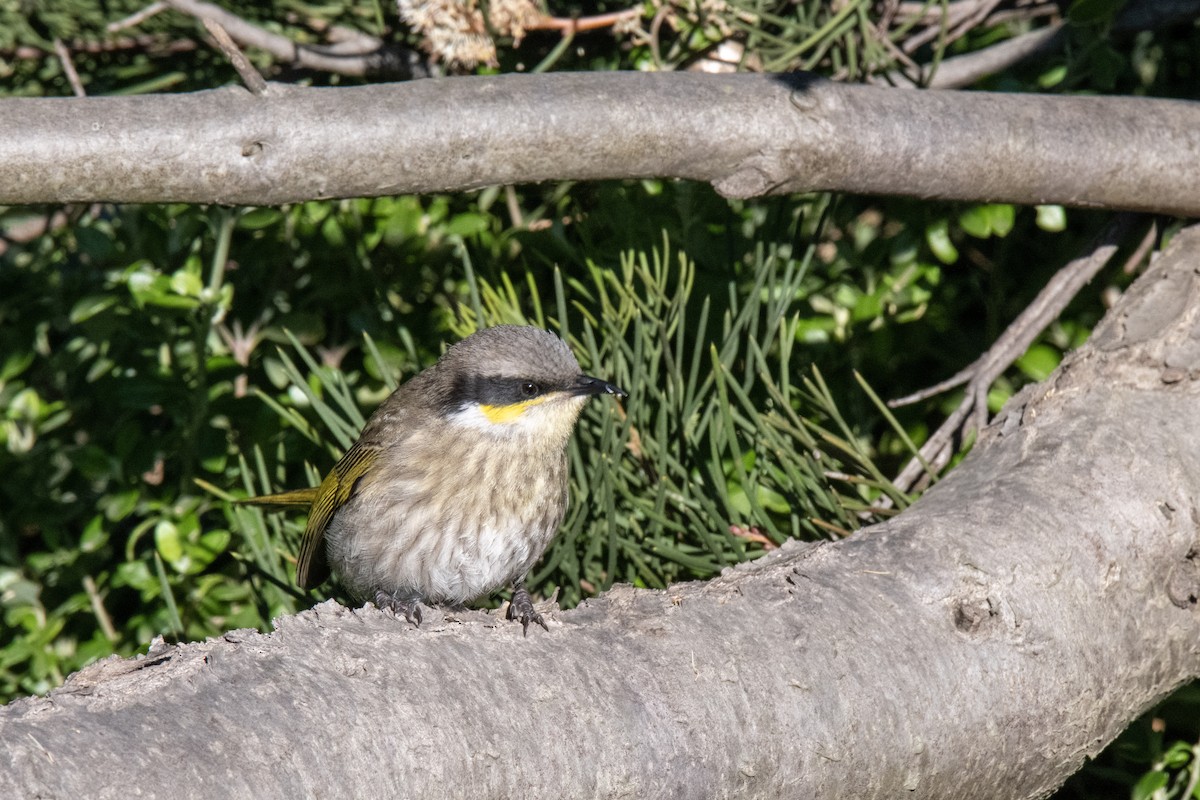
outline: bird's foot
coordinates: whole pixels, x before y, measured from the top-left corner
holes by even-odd
[[[397,594],[389,594],[379,589],[375,594],[375,605],[382,610],[389,610],[398,615],[402,615],[410,623],[419,628],[422,621],[422,615],[419,597]]]
[[[517,619],[523,625],[523,635],[527,636],[529,623],[534,622],[541,626],[544,630],[550,631],[541,614],[534,609],[531,596],[523,586],[516,586],[513,591],[513,595],[505,617],[509,620]]]

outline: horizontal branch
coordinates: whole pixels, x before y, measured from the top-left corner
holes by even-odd
[[[68,99],[9,99],[0,101],[0,204],[101,201],[273,205],[310,199],[451,191],[542,180],[665,177],[706,181],[731,198],[817,189],[960,200],[1047,203],[1200,215],[1200,104],[1156,99],[911,91],[838,84],[803,75],[720,75],[613,73],[562,73],[438,79],[352,88],[309,88],[275,85],[261,98],[235,87],[192,94]]]
[[[48,697],[18,701],[0,710],[0,797],[124,797],[134,782],[147,796],[317,797],[856,797],[987,798],[1044,796],[1152,703],[1200,671],[1200,427],[1195,424],[1200,397],[1200,227],[1182,233],[1053,376],[1013,399],[960,467],[902,515],[833,544],[790,544],[707,583],[682,584],[661,592],[620,587],[569,612],[551,614],[551,631],[522,639],[520,628],[480,611],[428,616],[420,631],[370,608],[351,612],[332,602],[278,621],[276,632],[235,631],[220,639],[159,650],[135,660],[110,659],[81,671]]]

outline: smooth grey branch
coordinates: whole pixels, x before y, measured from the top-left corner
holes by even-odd
[[[833,83],[806,75],[562,73],[438,79],[352,88],[306,88],[272,85],[262,98],[236,88],[175,95],[0,100],[0,204],[101,201],[273,205],[310,199],[452,191],[523,182],[658,177],[705,180],[730,197],[819,190],[975,201],[1043,202],[1200,216],[1200,103],[1156,99],[910,91]]]

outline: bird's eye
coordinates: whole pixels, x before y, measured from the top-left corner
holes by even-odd
[[[521,382],[520,391],[523,397],[528,398],[536,397],[540,392],[539,386],[535,383],[529,381]]]

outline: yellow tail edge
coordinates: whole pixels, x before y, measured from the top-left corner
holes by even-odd
[[[247,498],[236,500],[238,504],[292,508],[307,508],[311,506],[317,495],[318,487],[309,487],[278,493]]]

